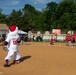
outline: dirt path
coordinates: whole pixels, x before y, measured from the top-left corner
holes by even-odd
[[[9,67],[4,67],[3,65],[5,56],[7,55],[7,52],[2,50],[2,48],[0,45],[0,75],[76,75],[76,48],[69,47],[65,46],[65,43],[57,43],[53,46],[52,47],[49,43],[43,42],[27,42],[26,45],[20,46],[19,45],[19,49],[21,56],[21,63],[19,64],[14,64],[13,66],[13,64]],[[12,63],[11,61],[10,63]]]

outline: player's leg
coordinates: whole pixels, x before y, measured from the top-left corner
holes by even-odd
[[[17,65],[20,61],[20,57],[21,57],[19,52],[17,50],[14,54],[15,65],[16,63]]]
[[[6,68],[9,64],[9,60],[10,62],[12,58],[12,55],[15,53],[12,51],[8,51],[8,53],[6,57],[5,56],[4,65]]]

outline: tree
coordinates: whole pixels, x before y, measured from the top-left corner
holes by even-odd
[[[0,7],[0,14],[2,14],[2,9]]]
[[[35,10],[35,8],[29,4],[26,4],[23,9],[22,9],[25,14],[28,10],[29,13],[33,13]]]
[[[65,1],[70,1],[75,3],[76,1],[76,0],[62,0]]]
[[[25,30],[27,31],[31,30],[35,30],[39,29],[39,25],[40,25],[38,21],[40,19],[38,19],[41,12],[37,11],[34,7],[28,4],[26,4],[23,9],[22,9],[24,14],[23,17],[23,21],[25,25]],[[25,18],[25,16],[26,16],[26,17]],[[38,27],[38,28],[37,29],[37,27]]]
[[[76,9],[76,4],[74,2],[70,1],[66,0],[68,1],[64,1],[60,2],[60,3],[57,8],[56,11],[55,20],[60,20],[57,22],[60,22],[56,24],[60,25],[64,25],[65,26],[60,26],[58,27],[62,27],[63,30],[66,30],[64,29],[68,30],[72,30],[73,28],[73,24],[76,24],[75,23],[73,15],[74,13],[75,15]],[[73,17],[73,18],[72,19],[72,17]],[[61,24],[59,24],[59,23],[60,23]],[[73,23],[73,22],[74,22],[74,23]]]
[[[7,23],[8,21],[8,26],[12,25],[13,24],[17,24],[15,25],[19,26],[19,29],[21,24],[22,26],[21,22],[22,14],[21,10],[17,11],[13,9],[11,13],[8,17],[7,20],[8,18]]]
[[[56,2],[50,2],[45,5],[47,5],[45,9],[41,10],[43,11],[41,12],[35,9],[36,8],[30,5],[31,4],[26,4],[22,10],[18,10],[17,12],[14,8],[12,11],[10,14],[11,15],[6,15],[2,14],[2,9],[0,9],[0,23],[5,23],[9,26],[13,24],[18,24],[16,25],[20,28],[19,29],[26,31],[32,30],[34,31],[35,29],[35,31],[39,30],[42,31],[51,30],[55,28],[59,28],[66,31],[69,30],[76,30],[76,2],[73,0],[65,0],[61,1],[58,5]]]
[[[55,2],[49,2],[46,7],[46,9],[51,11],[54,12],[58,4]]]
[[[46,17],[47,29],[47,30],[51,30],[53,26],[51,25],[53,25],[53,21],[55,12],[56,9],[58,4],[55,2],[52,2],[48,3],[46,7],[47,11]]]
[[[7,15],[3,14],[2,13],[2,9],[0,7],[0,23],[3,23],[1,24],[6,23],[6,19]]]

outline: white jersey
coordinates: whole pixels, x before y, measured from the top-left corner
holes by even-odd
[[[7,56],[5,57],[5,60],[9,60],[10,61],[12,59],[12,56],[14,54],[14,60],[19,60],[21,56],[20,55],[19,51],[18,51],[18,46],[17,47],[18,43],[17,42],[20,41],[20,38],[18,34],[18,27],[14,25],[13,26],[10,26],[10,28],[9,28],[9,32],[5,40],[7,42],[9,43],[7,44],[7,50],[8,50],[8,53]],[[15,28],[16,27],[16,28]],[[14,53],[15,53],[15,54]]]
[[[9,33],[7,36],[6,40],[4,40],[8,42],[7,48],[8,50],[12,50],[17,51],[18,50],[17,41],[21,40],[20,39],[19,35],[17,34],[15,34]]]

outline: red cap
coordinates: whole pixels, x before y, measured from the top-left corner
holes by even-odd
[[[16,25],[13,25],[9,27],[9,29],[11,32],[15,31],[16,27]]]

